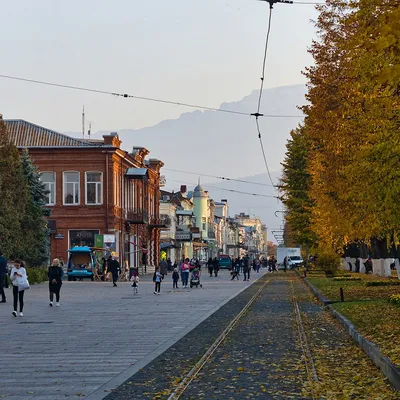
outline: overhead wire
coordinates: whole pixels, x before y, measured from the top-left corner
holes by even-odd
[[[262,96],[263,95],[263,91],[265,76],[265,72],[267,57],[268,47],[271,28],[271,21],[272,17],[273,3],[268,3],[270,4],[269,11],[268,26],[264,50],[264,54],[262,68],[261,82],[259,96],[258,101],[257,112],[251,115],[255,116],[256,128],[257,128],[258,136],[265,166],[267,171],[270,182],[275,187],[274,183],[271,176],[268,164],[264,147],[260,128],[258,118],[263,115],[260,113]]]
[[[274,198],[278,199],[278,196],[266,195],[258,193],[253,193],[241,191],[233,189],[218,188],[218,187],[207,185],[207,189],[208,188],[220,191],[226,191],[240,194],[253,196],[269,198]],[[198,186],[196,185],[198,184],[185,181],[183,182],[189,185]],[[174,179],[170,179],[167,181],[182,183],[182,181],[172,180]]]
[[[192,172],[174,169],[168,168],[163,168],[163,170],[176,172],[194,175],[201,176],[223,180],[243,183],[269,187],[273,186],[273,185],[245,180],[238,179],[221,176],[212,175],[201,173]]]
[[[57,83],[14,76],[8,75],[0,74],[0,78],[20,81],[68,89],[109,95],[118,97],[129,98],[160,103],[186,107],[218,112],[247,116],[251,116],[251,113],[237,111],[220,108],[209,107],[195,104],[155,98],[124,93],[113,92],[109,91],[77,86]],[[270,118],[302,118],[302,116],[296,115],[264,114],[263,117]]]

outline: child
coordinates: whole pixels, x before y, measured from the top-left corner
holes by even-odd
[[[178,286],[179,276],[178,269],[176,268],[174,268],[174,271],[172,275],[173,283],[173,289],[177,288],[178,290]]]
[[[155,287],[154,294],[156,294],[160,295],[160,291],[162,278],[162,275],[160,271],[160,267],[158,266],[157,266],[154,273],[153,278],[153,282],[155,283]]]
[[[136,270],[134,270],[133,275],[131,278],[132,285],[131,285],[133,288],[133,292],[134,294],[138,294],[138,286],[140,278],[139,277]]]

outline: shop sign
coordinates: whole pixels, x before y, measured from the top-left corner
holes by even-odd
[[[99,230],[69,230],[70,243],[70,247],[80,246],[84,246],[93,247],[95,243],[95,234],[99,234]]]
[[[176,235],[175,239],[179,241],[190,241],[191,239],[191,234],[190,232],[186,232],[182,233],[183,232],[177,232]]]

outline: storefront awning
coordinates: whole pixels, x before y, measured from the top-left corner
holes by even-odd
[[[194,248],[195,247],[202,247],[200,248],[208,247],[208,245],[204,243],[198,242],[192,242]]]
[[[176,246],[170,242],[163,242],[165,243],[161,243],[160,246],[161,250],[164,250],[173,248],[177,248],[177,246]]]

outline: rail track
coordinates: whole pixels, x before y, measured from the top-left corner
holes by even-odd
[[[230,322],[224,330],[211,345],[194,366],[183,378],[168,397],[168,400],[177,400],[181,398],[192,382],[207,363],[215,352],[223,343],[229,334],[257,300],[271,279],[267,279],[242,309]],[[312,382],[319,381],[313,360],[302,320],[299,305],[296,296],[293,281],[290,279],[290,284],[292,292],[291,300],[293,304],[293,312],[297,327],[299,342],[303,355],[305,368],[308,379]],[[311,393],[312,398],[315,399],[314,393]]]

